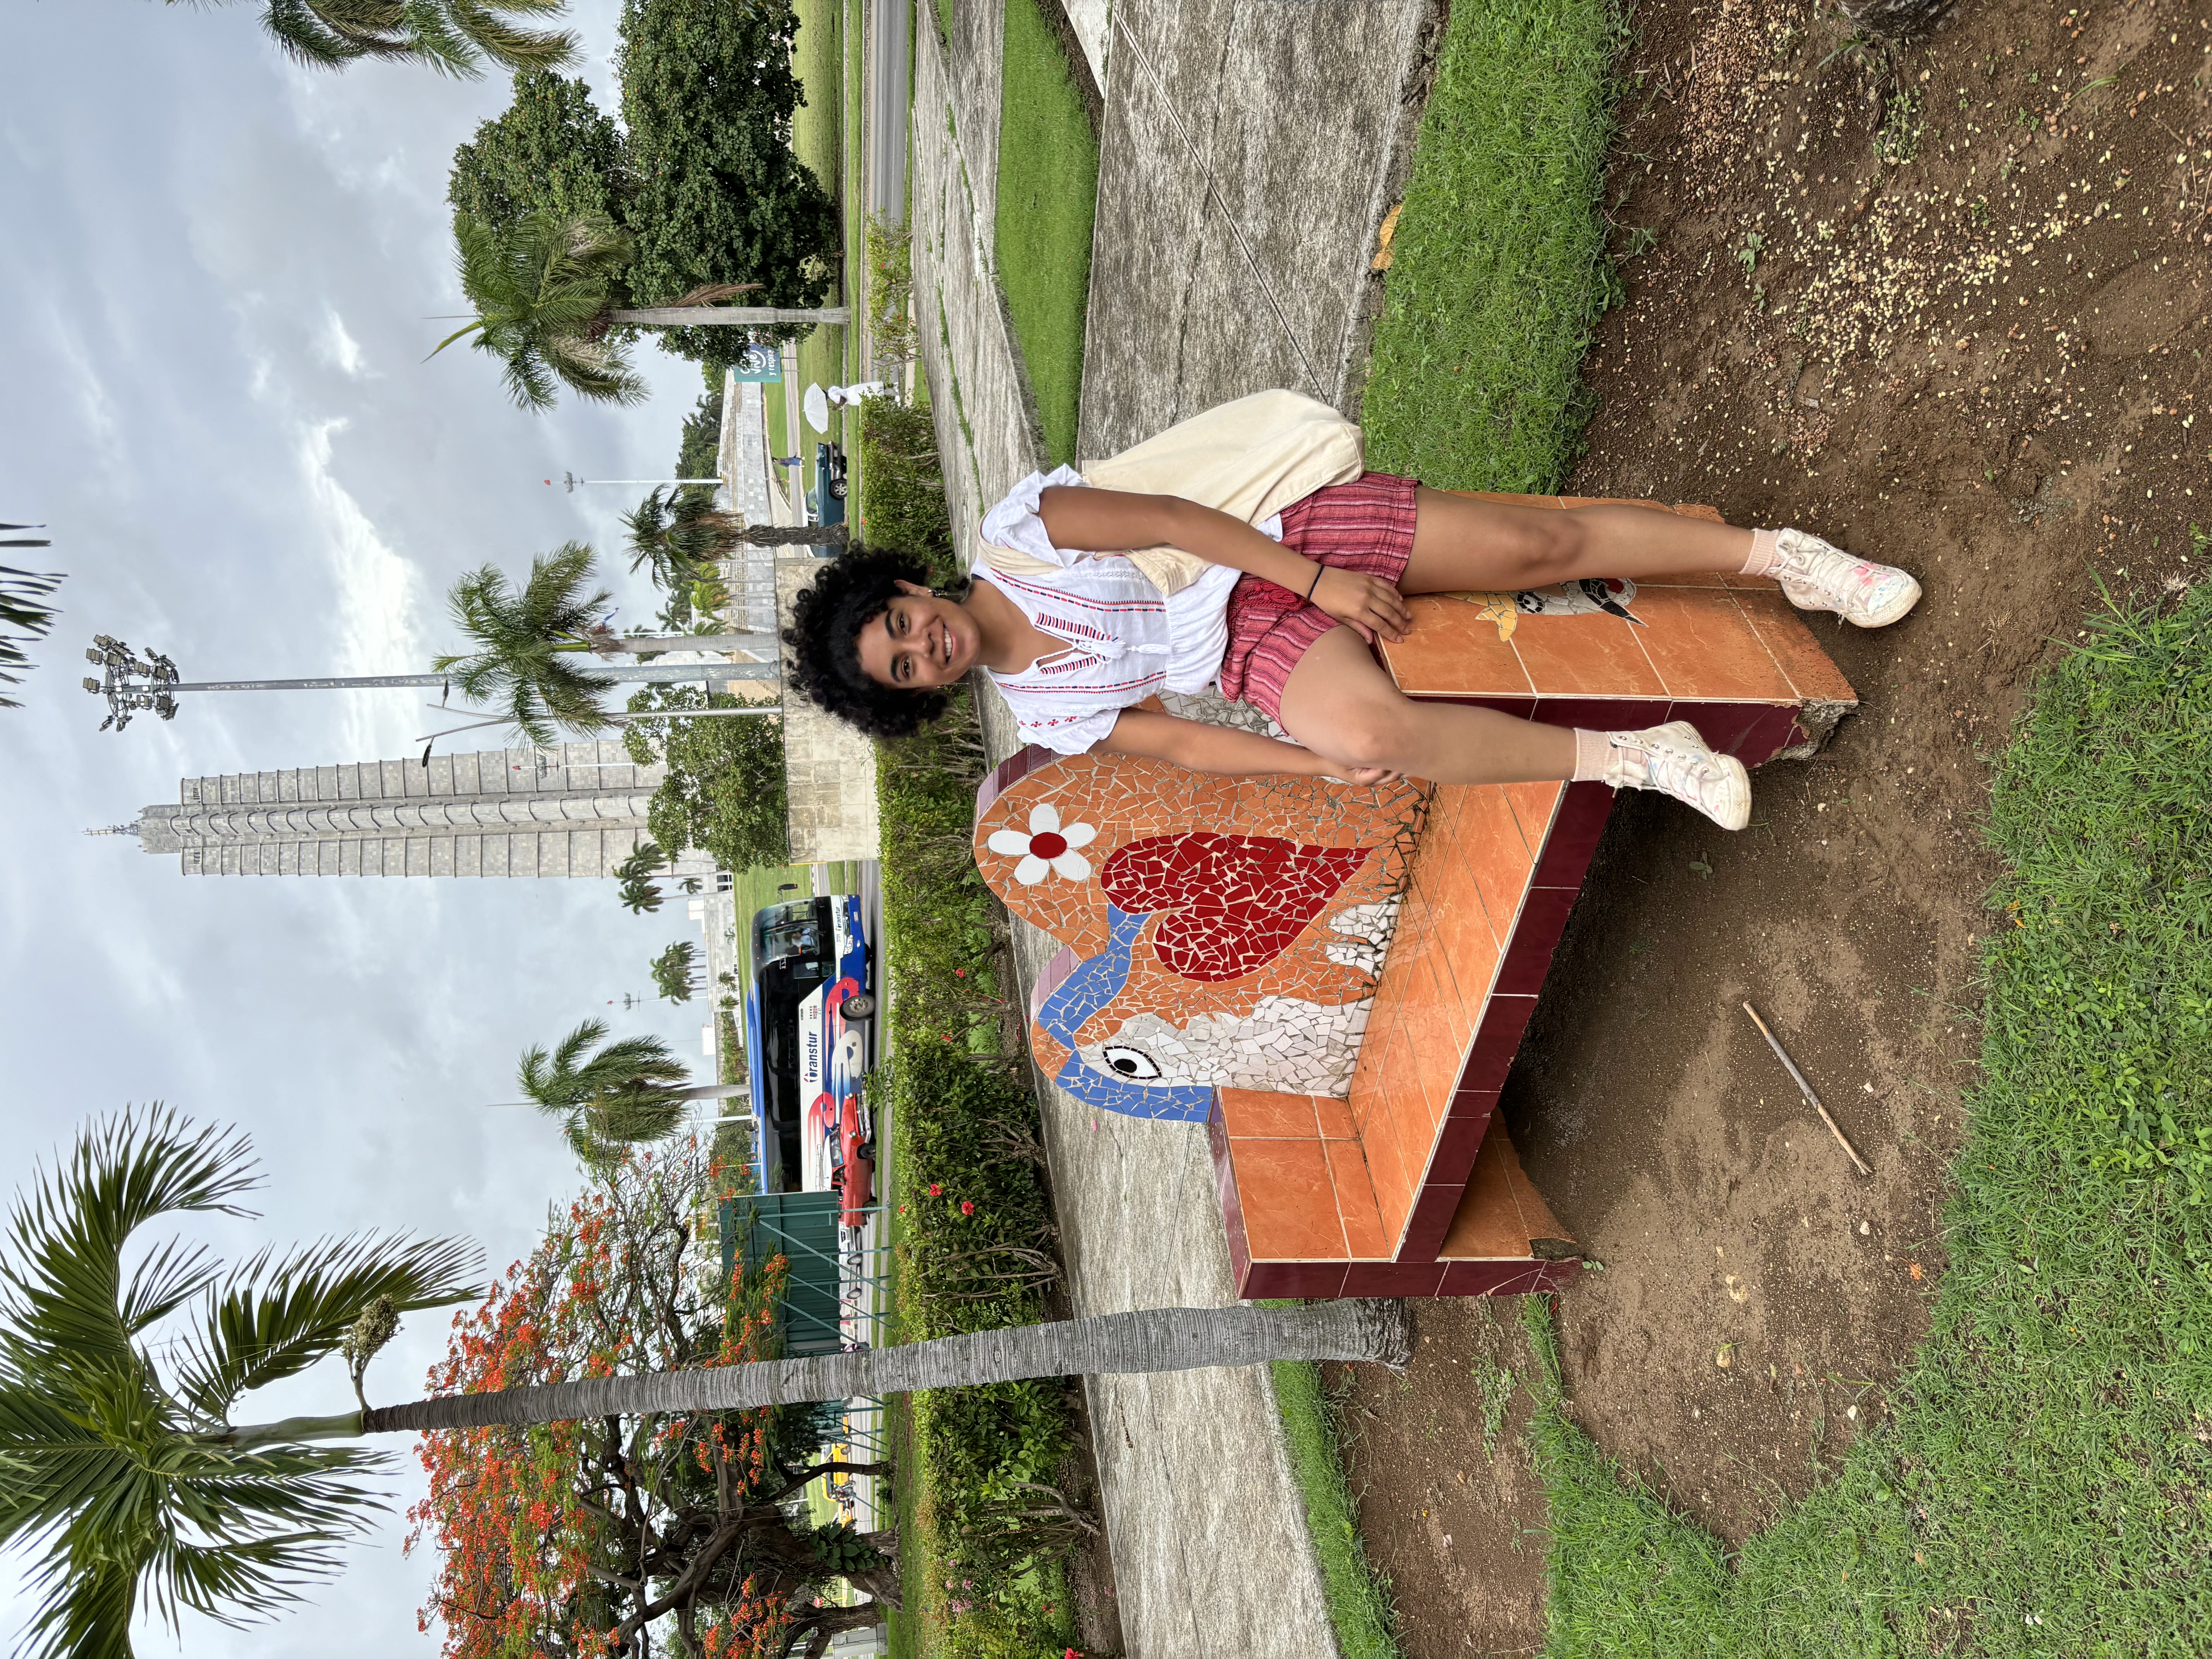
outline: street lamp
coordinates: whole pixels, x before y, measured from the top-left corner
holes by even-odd
[[[125,729],[133,714],[151,710],[166,720],[175,717],[177,694],[190,692],[332,689],[449,688],[452,675],[441,673],[198,682],[183,682],[172,659],[149,649],[143,658],[125,642],[100,634],[87,653],[88,660],[103,667],[103,676],[82,680],[87,692],[105,696],[110,711],[99,729]],[[721,662],[678,664],[595,665],[592,673],[602,679],[627,684],[706,684],[731,680],[773,680],[781,678],[778,663]],[[643,720],[781,714],[780,703],[731,708],[605,714],[608,723],[626,724]],[[498,715],[454,730],[508,723],[508,716]],[[731,636],[699,636],[707,641]]]
[[[149,650],[143,659],[125,641],[98,634],[86,653],[87,660],[104,669],[100,678],[87,677],[82,682],[87,692],[105,696],[110,711],[99,729],[124,729],[134,714],[151,710],[164,720],[173,719],[178,709],[173,695],[179,682],[174,662],[161,653]]]

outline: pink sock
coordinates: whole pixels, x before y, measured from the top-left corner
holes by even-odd
[[[1771,574],[1778,560],[1778,532],[1770,529],[1754,529],[1752,532],[1751,550],[1739,574],[1749,576],[1765,576]]]
[[[1574,731],[1576,750],[1572,781],[1604,781],[1611,747],[1606,732],[1577,727]]]

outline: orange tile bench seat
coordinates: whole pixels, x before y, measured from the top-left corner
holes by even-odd
[[[1349,1100],[1219,1089],[1207,1128],[1238,1294],[1245,1297],[1479,1294],[1555,1289],[1579,1273],[1580,1261],[1523,1170],[1495,1106],[1613,800],[1600,783],[1443,787],[1432,795],[1352,1074]],[[1688,719],[1711,744],[1754,766],[1823,735],[1857,698],[1771,580],[1704,575],[1637,583],[1631,606],[1636,622],[1607,613],[1523,617],[1508,631],[1459,597],[1418,597],[1410,636],[1382,654],[1408,697],[1476,703],[1546,722],[1620,730]],[[1577,506],[1574,498],[1492,497],[1534,505]],[[1708,507],[1677,507],[1678,513],[1717,518]]]

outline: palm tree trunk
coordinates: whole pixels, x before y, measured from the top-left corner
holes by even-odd
[[[848,526],[842,523],[826,526],[752,526],[735,533],[737,542],[754,546],[806,545],[845,545],[848,541]]]
[[[837,325],[851,322],[851,307],[842,306],[814,309],[715,306],[695,307],[653,307],[611,311],[606,314],[613,323],[647,326],[802,325]]]
[[[207,682],[171,683],[165,688],[173,693],[261,690],[443,688],[455,678],[450,673],[432,672],[425,674],[339,677]],[[708,664],[609,665],[591,670],[597,677],[624,683],[688,683],[710,678],[778,678],[781,668],[772,664],[711,663]],[[646,645],[645,649],[665,651],[681,647],[665,643]],[[666,637],[676,640],[726,637],[677,635]]]
[[[672,651],[729,652],[744,650],[775,649],[778,637],[773,631],[764,629],[715,634],[646,635],[615,635],[594,641],[592,648],[599,654],[665,653]]]
[[[1367,1360],[1401,1367],[1410,1359],[1410,1322],[1401,1302],[1355,1298],[1292,1307],[1234,1306],[1209,1309],[1157,1309],[965,1334],[900,1346],[733,1366],[594,1379],[429,1400],[363,1413],[362,1432],[432,1431],[497,1425],[525,1425],[623,1415],[695,1413],[1073,1375],[1147,1373],[1252,1364],[1277,1359]]]
[[[748,1094],[750,1088],[748,1082],[696,1086],[680,1090],[656,1091],[657,1097],[672,1103],[721,1099]],[[535,1101],[491,1103],[496,1107],[534,1107],[543,1109],[542,1103]]]

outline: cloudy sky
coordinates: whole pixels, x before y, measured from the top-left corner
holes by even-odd
[[[577,1182],[548,1126],[530,1114],[475,1109],[512,1095],[514,1057],[629,991],[649,996],[647,958],[694,927],[681,917],[631,918],[604,883],[189,879],[127,841],[80,834],[175,796],[179,776],[408,754],[429,717],[414,692],[239,694],[189,700],[177,720],[98,733],[99,703],[76,689],[82,647],[97,630],[169,652],[189,678],[421,671],[448,641],[441,598],[456,574],[489,558],[511,569],[571,536],[611,549],[624,489],[566,495],[545,476],[662,477],[701,384],[695,366],[644,351],[656,396],[643,410],[524,415],[505,404],[488,361],[458,351],[422,361],[459,309],[442,196],[452,149],[507,101],[504,77],[458,83],[412,67],[362,65],[338,76],[291,69],[261,38],[252,3],[210,11],[144,0],[16,0],[0,11],[0,520],[47,520],[64,614],[0,729],[0,952],[9,1188],[88,1116],[155,1098],[250,1131],[269,1176],[262,1221],[204,1230],[225,1252],[371,1226],[472,1236],[498,1267],[527,1250],[550,1200]],[[184,1632],[194,1655],[434,1653],[414,1626],[427,1564],[400,1560],[396,1522],[351,1552],[349,1574],[279,1624],[236,1634],[203,1626]],[[443,1335],[435,1317],[417,1319],[371,1372],[372,1398],[413,1398]],[[611,109],[615,0],[571,0],[601,107]],[[617,1027],[657,1030],[696,1058],[700,1016],[660,1004]],[[267,1411],[343,1409],[350,1392],[334,1367]],[[622,580],[628,616],[650,617],[649,591]]]

